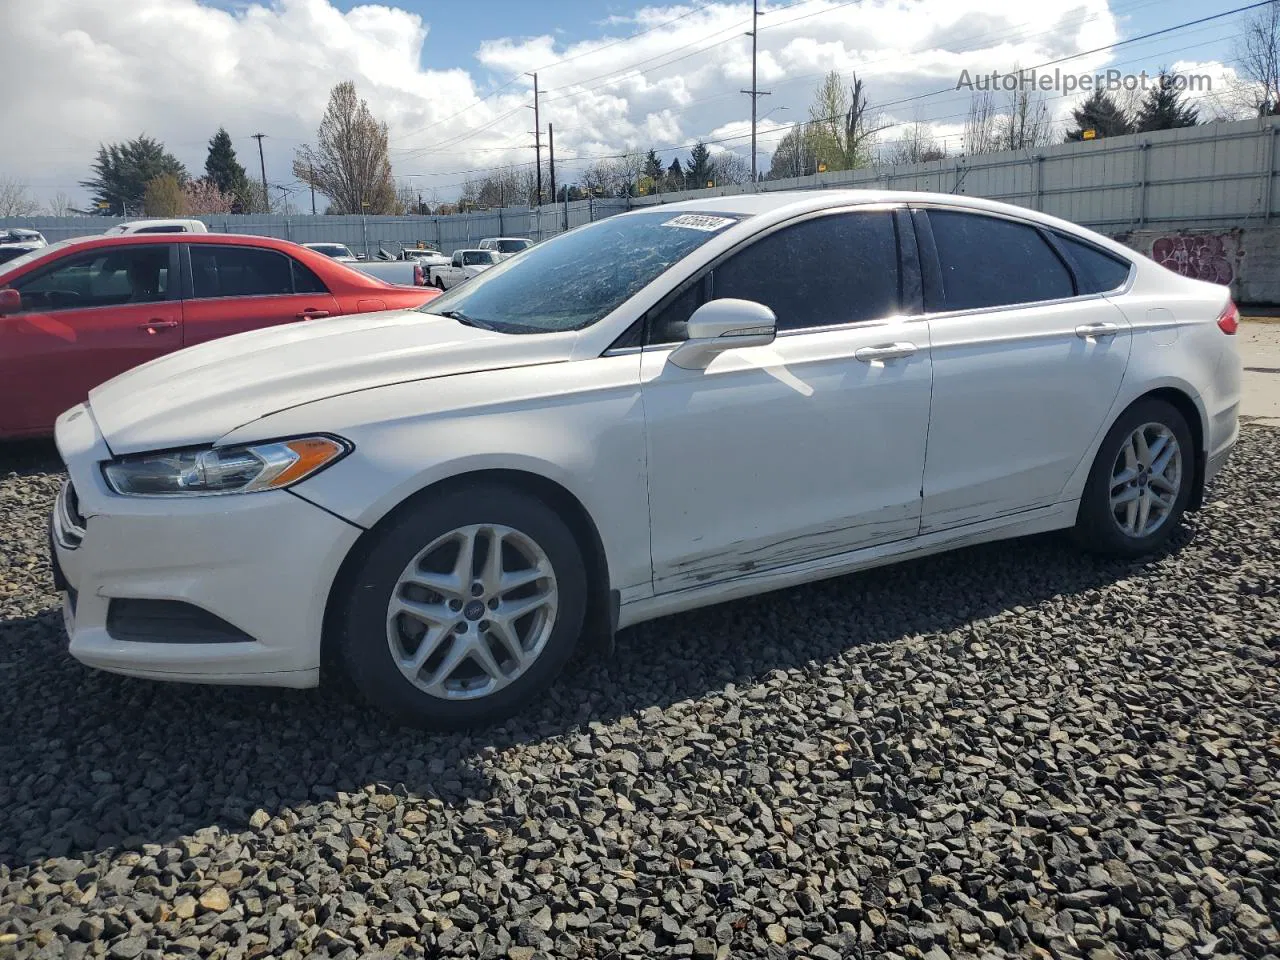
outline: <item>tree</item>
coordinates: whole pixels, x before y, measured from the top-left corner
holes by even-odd
[[[1235,61],[1245,79],[1243,90],[1244,105],[1259,116],[1280,115],[1280,4],[1274,2],[1253,12],[1246,21],[1235,49]]]
[[[1145,132],[1195,126],[1198,122],[1198,109],[1184,102],[1182,88],[1184,80],[1161,69],[1156,79],[1156,84],[1147,93],[1135,118],[1135,127],[1138,132]]]
[[[687,178],[680,161],[678,157],[674,157],[667,170],[666,177],[666,189],[676,191],[687,189]]]
[[[996,114],[993,97],[989,90],[973,93],[967,116],[963,137],[963,153],[972,156],[993,152],[998,148],[996,144]]]
[[[711,177],[710,152],[704,142],[698,141],[692,149],[689,162],[686,168],[688,178],[693,189],[705,188]]]
[[[354,82],[345,81],[332,87],[328,106],[317,132],[316,147],[306,145],[296,153],[292,171],[298,180],[313,187],[331,200],[330,210],[335,213],[351,213],[394,214],[397,206],[396,193],[388,153],[388,132],[386,123],[375,120],[365,100],[358,98]]]
[[[846,91],[838,71],[832,70],[818,86],[809,108],[810,121],[806,129],[817,160],[829,170],[861,169],[871,165],[876,134],[884,127],[875,116],[871,115],[863,81],[854,75],[852,86]]]
[[[74,215],[75,211],[68,196],[63,191],[59,191],[46,203],[46,208],[48,215],[55,217],[62,217]]]
[[[95,208],[102,213],[115,216],[125,216],[138,213],[143,207],[147,185],[159,176],[172,175],[180,184],[186,181],[187,172],[182,163],[166,151],[162,143],[142,134],[134,140],[118,144],[100,145],[97,157],[92,165],[93,177],[79,184],[90,191]]]
[[[767,178],[771,180],[807,176],[816,172],[816,153],[814,147],[814,138],[804,125],[796,122],[779,142],[773,154]]]
[[[917,120],[905,130],[899,139],[890,145],[884,157],[884,162],[890,165],[897,165],[919,163],[943,159],[947,156],[945,147],[939,143],[933,135],[932,128],[922,120]]]
[[[717,185],[734,184],[741,184],[750,182],[751,172],[749,160],[741,155],[731,151],[725,150],[713,155],[710,161],[711,178]]]
[[[1094,130],[1097,138],[1123,135],[1133,132],[1133,122],[1124,110],[1108,92],[1097,90],[1079,106],[1073,109],[1072,116],[1076,127],[1066,133],[1066,142],[1081,141],[1085,130]]]
[[[244,167],[238,162],[230,136],[221,126],[209,142],[208,151],[204,167],[207,180],[215,187],[220,194],[237,198],[244,195],[247,184],[247,175]]]
[[[1012,91],[1004,113],[996,120],[995,139],[998,150],[1025,150],[1049,144],[1052,136],[1049,110],[1043,98],[1028,84],[1022,83],[1022,70],[1016,66],[1011,74],[1019,78],[1018,86]]]
[[[183,190],[187,212],[194,215],[227,214],[235,212],[243,205],[240,196],[225,192],[209,177],[187,182]]]
[[[184,185],[175,174],[164,174],[154,178],[147,183],[144,194],[143,211],[147,217],[177,217],[186,215],[188,211]]]
[[[39,203],[30,196],[25,185],[13,179],[7,178],[0,178],[0,217],[15,217],[34,216],[38,214],[40,209]]]
[[[643,168],[643,174],[655,182],[661,179],[664,171],[662,163],[654,149],[650,148],[645,158]]]

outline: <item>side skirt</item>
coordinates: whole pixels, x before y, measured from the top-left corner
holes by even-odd
[[[701,607],[776,590],[981,543],[1041,533],[1071,527],[1076,519],[1079,501],[1073,500],[912,538],[773,569],[748,573],[730,580],[671,592],[622,604],[618,617],[618,627],[622,628],[648,620]]]

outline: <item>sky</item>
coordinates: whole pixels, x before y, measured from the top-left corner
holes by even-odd
[[[558,181],[573,180],[597,158],[654,147],[667,165],[696,141],[749,155],[751,58],[751,2],[636,3],[625,0],[483,0],[465,4],[438,0],[110,0],[0,0],[0,58],[7,76],[31,78],[0,103],[0,178],[17,180],[42,202],[61,192],[77,204],[87,201],[83,181],[99,144],[146,134],[161,140],[194,173],[201,173],[209,136],[224,125],[249,173],[258,175],[256,132],[262,132],[267,176],[275,194],[309,210],[309,196],[291,174],[292,154],[314,136],[332,85],[350,79],[388,128],[394,176],[436,202],[455,198],[466,180],[498,166],[533,163],[532,71],[538,72],[541,126],[554,125]],[[1044,63],[1243,6],[1248,0],[1214,4],[1166,0],[761,0],[758,61],[760,100],[758,163],[763,171],[786,126],[805,117],[816,83],[833,68],[848,82],[856,70],[890,140],[915,123],[925,123],[950,153],[959,153],[970,91],[954,89],[958,78]],[[1217,88],[1203,102],[1206,113],[1224,107],[1233,49],[1245,15],[1240,14],[1063,62],[1063,72],[1179,70],[1209,75]],[[1045,93],[1059,139],[1080,94]]]

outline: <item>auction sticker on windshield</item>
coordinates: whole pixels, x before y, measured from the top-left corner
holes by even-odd
[[[663,226],[681,227],[709,232],[713,232],[736,222],[735,218],[730,218],[707,215],[689,214],[684,214],[663,222]]]

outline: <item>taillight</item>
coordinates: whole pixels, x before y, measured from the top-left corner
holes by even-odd
[[[413,275],[415,285],[425,285],[424,271],[420,263],[415,263]]]
[[[1239,313],[1238,309],[1232,300],[1228,300],[1227,304],[1217,319],[1217,325],[1223,333],[1234,336],[1237,332],[1239,324]]]

